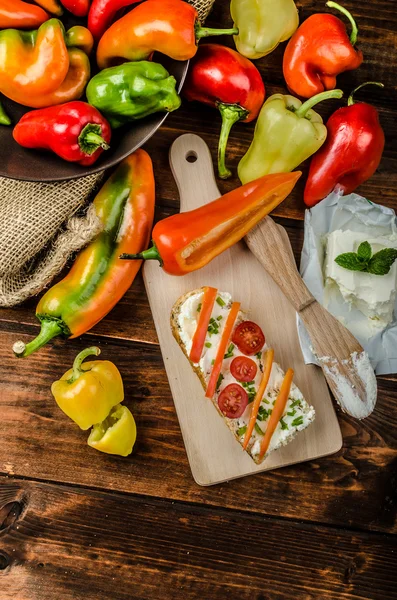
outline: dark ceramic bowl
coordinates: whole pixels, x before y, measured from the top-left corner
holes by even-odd
[[[0,126],[0,176],[21,180],[45,182],[58,181],[79,178],[112,167],[141,146],[155,133],[167,117],[165,113],[159,113],[113,131],[111,143],[111,148],[103,153],[94,165],[87,167],[65,161],[50,152],[22,148],[14,140],[12,136],[12,127]],[[188,68],[188,62],[178,62],[162,55],[155,55],[154,60],[161,63],[177,81],[177,89],[181,90]],[[20,119],[22,115],[32,109],[24,107],[9,100],[0,94],[1,100],[14,125]],[[69,27],[77,22],[67,19],[65,25]],[[82,20],[77,23],[84,24]]]

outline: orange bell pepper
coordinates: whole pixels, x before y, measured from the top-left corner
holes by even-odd
[[[136,255],[125,254],[120,257],[126,259],[156,259],[167,273],[174,275],[184,275],[203,267],[214,258],[240,240],[263,218],[281,203],[292,190],[302,173],[297,172],[266,175],[234,190],[214,201],[202,206],[198,209],[171,216],[157,223],[152,232],[153,247]]]
[[[38,27],[48,19],[49,19],[49,15],[41,8],[23,1],[24,0],[0,0],[0,29],[7,29],[11,28],[22,29],[34,29]]]
[[[0,91],[9,98],[23,105],[35,108],[40,108],[73,100],[80,98],[90,77],[90,65],[87,55],[81,50],[75,47],[68,49],[67,44],[71,43],[80,44],[87,49],[91,35],[84,27],[73,28],[67,35],[61,22],[56,19],[49,19],[37,30],[24,32],[13,29],[5,30],[0,32]]]
[[[98,193],[94,201],[96,212],[103,225],[103,230],[86,248],[79,253],[73,266],[67,276],[47,291],[38,303],[36,315],[41,324],[41,330],[38,336],[27,345],[22,342],[14,344],[14,353],[19,357],[28,356],[56,336],[75,338],[86,332],[102,319],[119,301],[132,284],[142,262],[128,263],[119,260],[120,252],[137,252],[148,245],[154,216],[155,190],[152,161],[147,153],[140,149],[122,161]]]
[[[99,43],[97,51],[97,62],[100,69],[127,61],[145,60],[150,58],[154,51],[158,51],[176,60],[184,61],[193,57],[197,51],[197,43],[201,38],[213,35],[232,35],[238,33],[238,29],[225,29],[219,30],[200,27],[197,11],[194,7],[183,0],[146,0],[113,24],[104,34]]]

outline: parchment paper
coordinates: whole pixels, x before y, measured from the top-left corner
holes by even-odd
[[[371,232],[369,237],[374,237],[378,235],[397,235],[397,221],[395,212],[389,208],[373,203],[358,195],[354,194],[343,196],[338,193],[331,193],[328,197],[311,209],[306,211],[305,218],[305,225],[304,244],[301,257],[301,274],[310,291],[320,303],[324,304],[324,278],[322,270],[325,252],[325,244],[326,234],[338,229],[356,231],[366,233]],[[338,301],[334,299],[328,308],[355,336],[368,353],[372,364],[377,374],[388,374],[397,372],[397,300],[394,311],[394,321],[384,330],[370,337],[366,335],[360,335],[358,324],[363,317],[361,312],[354,308],[350,309],[347,303],[342,300]],[[318,363],[310,348],[310,339],[302,322],[298,317],[298,331],[305,364]]]

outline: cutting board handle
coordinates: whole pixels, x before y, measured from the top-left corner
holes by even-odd
[[[181,212],[197,208],[219,197],[220,193],[216,183],[212,159],[210,151],[203,139],[196,135],[192,134],[184,134],[176,139],[172,145],[170,151],[169,158],[171,169],[179,191],[181,207]]]

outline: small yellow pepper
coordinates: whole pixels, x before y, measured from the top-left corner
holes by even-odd
[[[113,407],[107,418],[101,423],[94,425],[87,442],[89,446],[104,453],[120,455],[125,457],[131,453],[136,440],[136,426],[134,418],[132,414],[126,406],[119,405]]]
[[[66,372],[59,381],[53,383],[51,389],[53,395],[60,409],[82,429],[87,430],[92,426],[105,420],[113,407],[123,401],[124,397],[123,382],[119,371],[115,365],[109,361],[93,361],[82,364],[85,358],[91,355],[99,356],[101,350],[95,346],[84,350],[77,355],[74,361],[73,368]]]

